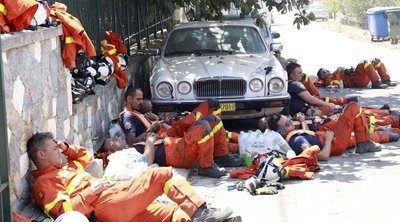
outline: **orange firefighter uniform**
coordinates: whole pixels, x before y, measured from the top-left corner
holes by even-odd
[[[6,33],[10,32],[10,28],[9,26],[6,22],[7,9],[6,8],[4,2],[4,0],[0,0],[0,29],[1,33]]]
[[[383,62],[379,60],[375,59],[372,62],[367,60],[362,61],[358,63],[355,69],[354,73],[345,73],[343,69],[338,69],[333,73],[329,75],[324,79],[317,78],[313,83],[317,86],[323,86],[334,85],[339,86],[342,79],[344,87],[349,88],[356,88],[365,87],[371,82],[375,82],[380,80],[385,81],[391,80],[389,74]]]
[[[87,57],[92,57],[96,56],[96,52],[94,47],[90,39],[84,29],[82,25],[78,19],[66,12],[68,8],[63,4],[57,2],[50,6],[51,11],[50,12],[51,16],[60,20],[62,24],[63,32],[61,39],[65,42],[65,45],[62,53],[62,57],[66,68],[75,68],[76,66],[75,59],[76,61],[76,53],[80,50],[85,50]]]
[[[123,44],[121,35],[120,34],[115,32],[107,31],[106,33],[106,37],[107,43],[114,45],[115,49],[117,50],[117,54],[126,54],[127,50],[126,46]]]
[[[3,15],[8,26],[9,30],[8,31],[6,26],[2,26],[6,29],[2,30],[4,31],[18,32],[29,26],[30,23],[33,18],[35,13],[38,8],[38,3],[34,0],[2,0],[0,6],[0,10]]]
[[[101,48],[103,55],[108,57],[113,61],[114,65],[114,72],[113,77],[117,80],[117,84],[119,88],[125,88],[128,81],[128,79],[125,73],[122,69],[117,54],[117,50],[114,45],[110,44],[105,40],[104,39],[101,43]]]
[[[74,210],[82,213],[88,217],[93,211],[98,221],[116,222],[151,221],[172,221],[173,218],[177,221],[188,221],[197,209],[206,202],[199,197],[185,180],[174,180],[172,177],[172,172],[170,167],[162,167],[144,172],[135,179],[118,184],[112,184],[100,194],[95,194],[90,186],[99,179],[91,176],[83,170],[90,165],[92,158],[86,148],[68,145],[70,146],[64,153],[68,158],[68,163],[59,168],[52,166],[31,172],[35,179],[33,190],[33,196],[35,201],[44,211],[48,215],[55,218],[65,212]],[[166,205],[152,202],[159,196],[164,193],[178,205]]]

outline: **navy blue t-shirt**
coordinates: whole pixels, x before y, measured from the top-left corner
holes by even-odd
[[[155,156],[154,163],[158,164],[160,166],[166,166],[166,162],[165,151],[164,143],[162,143],[158,145],[155,145],[154,150],[155,148]],[[143,145],[135,145],[134,147],[139,153],[143,154],[145,146]]]
[[[139,119],[131,113],[127,111],[128,112],[124,112],[121,116],[120,121],[121,128],[123,129],[125,135],[129,134],[130,133],[136,133],[136,137],[139,136],[147,130],[145,126],[140,119]]]
[[[291,115],[295,115],[296,114],[299,112],[304,111],[303,109],[309,105],[300,97],[297,95],[305,91],[307,91],[306,87],[300,82],[298,81],[292,81],[288,83],[288,91],[291,97],[289,107],[289,111]]]
[[[290,138],[289,143],[289,145],[298,156],[304,149],[305,149],[312,146],[313,145],[318,145],[322,151],[323,147],[322,143],[318,137],[319,136],[313,136],[306,133],[300,133],[295,135],[294,135]]]

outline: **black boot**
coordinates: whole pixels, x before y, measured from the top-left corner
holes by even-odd
[[[364,141],[366,142],[361,142],[356,144],[356,147],[355,152],[361,154],[368,152],[376,152],[381,151],[382,147],[380,146],[382,145],[371,141]]]
[[[209,208],[205,205],[202,205],[194,214],[192,217],[192,222],[222,222],[227,219],[229,218],[229,217],[233,212],[231,208],[227,207],[222,209],[214,208]]]
[[[388,104],[384,104],[383,106],[378,109],[385,110],[390,110],[390,105]]]
[[[382,81],[382,83],[388,85],[390,87],[391,87],[397,86],[397,83],[393,82],[390,80],[384,80],[386,81]]]
[[[351,96],[353,97],[348,97],[347,100],[348,104],[350,102],[354,102],[358,103],[358,97],[356,96]]]
[[[214,157],[214,160],[217,165],[221,167],[236,167],[243,166],[245,163],[244,159],[238,155],[234,154],[227,154],[227,155],[220,157]]]
[[[376,89],[384,89],[388,87],[388,85],[384,84],[380,81],[379,80],[377,81],[372,83],[371,88]]]
[[[199,168],[198,173],[198,175],[203,176],[215,178],[219,178],[226,175],[226,171],[224,169],[220,169],[216,164],[214,164],[207,168]]]

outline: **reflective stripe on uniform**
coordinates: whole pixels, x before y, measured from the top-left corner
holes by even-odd
[[[211,113],[214,115],[217,115],[221,113],[222,109],[221,111],[221,108],[219,108]]]
[[[0,11],[5,17],[7,14],[7,10],[5,6],[3,6],[5,5],[0,3]]]
[[[85,170],[84,169],[83,165],[78,161],[74,160],[73,159],[73,163],[77,166],[77,169],[75,170],[81,171]]]
[[[329,97],[325,97],[325,102],[329,103],[330,99]]]
[[[221,120],[213,129],[211,133],[211,137],[212,136],[217,132],[223,127],[223,124]]]
[[[195,119],[196,121],[200,119],[202,116],[201,112],[196,111],[195,114]]]
[[[85,173],[79,173],[73,178],[69,184],[68,183],[67,190],[65,190],[69,193],[67,194],[70,194],[74,191],[76,187],[82,180],[85,176],[89,176],[89,173],[83,172]]]
[[[369,133],[372,134],[374,132],[375,124],[375,117],[374,116],[370,116],[369,120],[370,119]]]
[[[305,75],[305,82],[308,82],[309,81],[309,77],[306,73]]]
[[[81,160],[86,161],[86,162],[90,160],[91,156],[91,155],[88,151],[85,155],[77,159]]]
[[[226,131],[226,142],[228,143],[232,137],[232,132]]]
[[[72,207],[70,203],[70,199],[69,196],[65,195],[59,195],[50,203],[49,203],[44,206],[44,211],[46,215],[50,216],[49,213],[54,206],[60,201],[63,200],[65,201],[62,205],[64,209],[64,212],[72,211]]]
[[[75,42],[74,41],[73,37],[66,37],[65,39],[65,43],[68,44]]]
[[[375,64],[375,68],[380,68],[380,67],[382,64],[381,60],[379,63]]]
[[[117,63],[117,67],[120,68],[121,66],[121,64],[119,63]]]
[[[358,114],[357,114],[355,118],[358,118],[362,113],[362,108],[360,106],[359,110],[360,109]]]
[[[163,190],[166,195],[169,191],[170,187],[172,183],[172,178],[169,178],[165,183],[163,189]]]
[[[114,55],[116,53],[116,49],[114,48],[112,49],[107,51],[109,55]]]
[[[54,219],[50,218],[45,218],[47,219],[42,220],[42,222],[54,222]]]
[[[50,10],[50,14],[53,16],[55,16],[55,11],[54,10]]]
[[[290,168],[289,166],[285,167],[284,166],[285,172],[284,178],[285,176],[285,178],[289,178],[289,174]]]
[[[371,64],[370,61],[365,60],[364,63],[364,68],[366,68]]]
[[[185,214],[187,215],[186,212],[184,212],[181,208],[177,207],[179,208],[173,213],[171,222],[177,222],[180,217],[181,219],[180,215]]]
[[[340,81],[338,80],[332,80],[330,83],[330,85],[334,85],[335,84],[340,85]]]
[[[198,141],[198,144],[201,144],[205,142],[211,138],[212,137],[212,133],[209,134],[201,139],[201,140]]]

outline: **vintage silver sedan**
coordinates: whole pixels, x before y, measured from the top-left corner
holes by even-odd
[[[263,38],[258,27],[250,21],[215,21],[213,22],[202,22],[184,23],[176,25],[171,32],[150,76],[150,89],[155,112],[164,113],[190,111],[203,101],[210,98],[214,98],[220,101],[222,109],[222,119],[256,118],[281,112],[288,104],[290,97],[287,91],[287,75],[278,61],[270,51]]]

